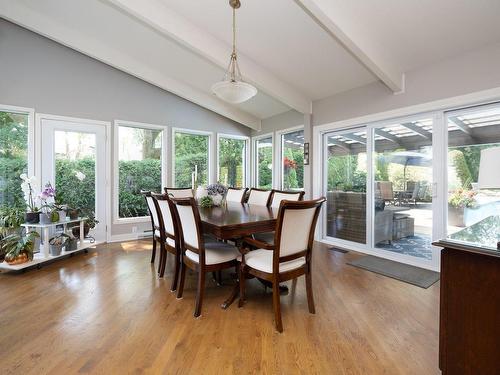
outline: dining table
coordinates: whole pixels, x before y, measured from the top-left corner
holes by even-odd
[[[261,233],[274,232],[278,213],[278,209],[260,205],[235,202],[227,202],[220,206],[204,207],[199,207],[200,218],[202,223],[203,232],[223,241],[230,240],[235,242],[239,250],[243,253],[246,251],[243,247],[242,238]],[[234,287],[229,298],[224,301],[221,306],[224,309],[228,308],[235,300],[239,293],[239,279],[238,282]]]

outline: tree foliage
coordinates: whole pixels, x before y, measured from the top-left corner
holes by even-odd
[[[175,171],[174,184],[178,187],[190,187],[192,182],[192,173],[197,165],[198,175],[198,184],[208,184],[208,163],[209,141],[209,137],[204,135],[199,135],[183,133],[175,133]]]
[[[219,138],[219,182],[220,182],[230,187],[236,187],[240,188],[243,187],[244,180],[243,171],[244,155],[243,155],[245,147],[246,141],[237,139],[225,138]]]

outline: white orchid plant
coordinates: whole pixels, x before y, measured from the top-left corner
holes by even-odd
[[[35,176],[28,177],[27,174],[24,173],[20,175],[21,181],[22,179],[21,188],[24,194],[24,198],[27,205],[27,212],[38,212],[39,208],[37,200],[35,193],[38,189],[38,182]]]

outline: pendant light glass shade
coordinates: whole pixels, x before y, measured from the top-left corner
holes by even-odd
[[[237,62],[236,43],[235,9],[240,7],[240,2],[235,0],[229,0],[230,5],[233,9],[233,47],[229,64],[224,77],[222,81],[214,84],[211,89],[216,96],[221,99],[232,104],[237,104],[242,103],[254,97],[257,93],[257,89],[249,83],[244,82]]]
[[[215,95],[221,99],[225,101],[233,104],[237,104],[242,103],[250,99],[257,94],[257,89],[253,86],[245,82],[241,81],[231,81],[229,80],[216,83],[212,86],[212,90]]]

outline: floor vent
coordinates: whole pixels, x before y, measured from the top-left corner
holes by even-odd
[[[329,250],[342,253],[344,254],[350,252],[347,250],[335,247],[330,247]]]

